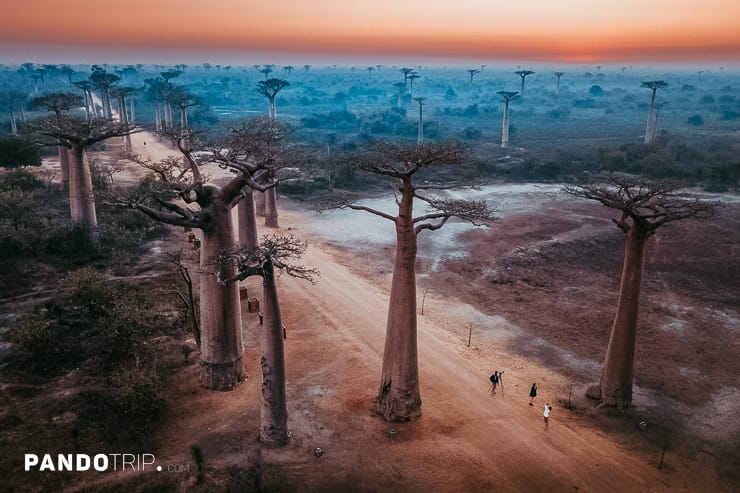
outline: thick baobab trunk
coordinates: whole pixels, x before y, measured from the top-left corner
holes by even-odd
[[[128,112],[126,104],[126,98],[123,94],[119,99],[119,104],[120,108],[119,113],[119,121],[124,124],[128,126]],[[123,138],[124,147],[125,151],[131,151],[132,147],[130,134],[125,134]]]
[[[96,236],[97,222],[95,204],[91,174],[86,149],[81,146],[74,146],[70,153],[69,174],[69,185],[70,211],[72,222],[86,231],[90,239],[94,240]]]
[[[647,120],[644,144],[649,144],[653,142],[654,133],[655,115],[654,117],[655,105],[656,89],[653,89],[648,113]]]
[[[501,148],[507,148],[509,141],[509,121],[508,104],[508,100],[505,103],[505,108],[503,116]]]
[[[104,90],[105,100],[105,113],[107,118],[112,118],[113,115],[112,104],[110,93],[110,89],[106,87]]]
[[[242,329],[238,283],[220,284],[215,275],[203,274],[200,281],[200,313],[201,337],[200,358],[201,362],[200,381],[205,387],[215,390],[231,390],[237,387],[246,377],[243,361]],[[221,279],[230,279],[236,275],[236,268],[228,262],[215,264],[214,259],[233,246],[233,228],[230,205],[214,197],[214,204],[207,208],[211,215],[211,222],[208,228],[202,230],[200,265],[205,272],[212,272],[214,268],[218,270]]]
[[[244,196],[238,204],[237,208],[238,216],[238,223],[239,247],[249,250],[258,248],[258,237],[255,213],[255,208],[252,187],[246,186],[241,190]]]
[[[261,364],[263,381],[262,385],[260,438],[263,443],[270,446],[284,446],[288,441],[286,394],[283,334],[280,311],[272,264],[268,257],[263,266],[263,302],[262,353]]]
[[[58,148],[58,154],[60,163],[61,173],[61,180],[62,190],[68,190],[69,184],[70,163],[69,154],[69,150],[65,146],[59,145]]]
[[[266,213],[266,192],[256,191],[254,192],[255,206],[255,211],[257,216],[265,217]]]
[[[630,405],[632,398],[633,372],[639,304],[641,279],[644,266],[644,254],[647,237],[637,226],[633,225],[627,235],[623,268],[617,310],[608,345],[600,383],[600,398],[602,405],[623,407]]]
[[[423,144],[424,140],[423,125],[423,112],[422,107],[420,104],[419,115],[418,131],[417,140],[417,144]]]
[[[187,108],[182,106],[181,111],[181,119],[180,117],[181,128],[186,129],[188,124],[187,113]]]
[[[376,411],[388,421],[408,421],[416,419],[421,415],[421,401],[419,388],[417,346],[416,296],[415,267],[417,248],[417,240],[413,222],[413,192],[408,177],[404,182],[404,189],[396,225],[397,243],[388,314],[381,381],[377,402]]]
[[[265,200],[265,226],[272,228],[279,228],[278,220],[277,195],[276,187],[271,187],[264,192]]]

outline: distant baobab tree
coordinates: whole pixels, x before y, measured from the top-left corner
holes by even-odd
[[[602,184],[570,186],[563,188],[566,193],[598,202],[605,206],[621,212],[621,218],[613,220],[626,236],[624,260],[616,312],[612,327],[599,386],[592,386],[587,393],[590,397],[600,400],[601,405],[625,407],[632,403],[633,376],[641,281],[644,269],[646,243],[659,227],[667,223],[694,217],[705,218],[712,214],[716,206],[711,203],[681,194],[679,185],[675,183],[650,182],[636,177],[611,175]]]
[[[561,71],[558,71],[554,72],[554,76],[555,75],[557,80],[556,85],[556,94],[559,95],[560,93],[560,80],[561,78],[564,74],[565,73]]]
[[[304,65],[303,67],[305,72],[307,72],[311,69],[311,65]]]
[[[424,144],[423,121],[423,109],[424,101],[427,99],[423,97],[417,97],[413,99],[418,102],[419,106],[419,114],[418,131],[417,144]]]
[[[290,437],[287,420],[286,381],[284,343],[285,334],[281,316],[276,281],[277,274],[280,273],[312,282],[318,274],[317,270],[293,263],[301,258],[307,247],[307,243],[292,236],[264,236],[258,247],[251,249],[238,249],[227,258],[236,264],[239,273],[227,282],[242,280],[252,276],[262,277],[263,295],[261,342],[262,355],[261,360],[262,378],[260,416],[260,441],[268,446],[279,447],[286,445]]]
[[[127,126],[129,123],[129,115],[126,98],[133,92],[133,88],[125,87],[118,87],[112,89],[110,93],[111,97],[117,99],[119,111],[118,112],[119,122]],[[123,135],[124,148],[126,152],[131,151],[132,147],[131,143],[130,134]]]
[[[278,93],[284,88],[290,85],[289,82],[283,79],[272,78],[258,83],[257,92],[262,95],[268,98],[268,114],[269,118],[274,119],[276,118],[276,107],[275,100]]]
[[[415,73],[414,69],[405,67],[398,70],[402,73],[403,77],[404,87],[406,87],[408,82],[409,75],[413,73]]]
[[[468,69],[467,71],[469,75],[469,80],[471,85],[473,84],[474,76],[479,73],[481,72],[481,70],[475,69]]]
[[[270,75],[273,71],[271,68],[267,67],[260,70],[259,70],[264,76],[266,81],[269,77],[269,73]]]
[[[64,114],[75,108],[79,108],[82,103],[82,99],[79,95],[67,93],[50,93],[34,98],[29,102],[29,106],[33,109],[42,108],[49,112],[53,112],[59,125]],[[63,144],[57,146],[61,172],[61,181],[62,189],[67,191],[69,182],[69,151]]]
[[[525,80],[526,77],[536,72],[529,70],[519,70],[515,72],[515,73],[521,77],[521,88],[520,93],[522,97],[524,96]]]
[[[88,120],[94,117],[98,116],[93,97],[92,92],[94,85],[91,80],[83,80],[71,83],[82,90],[84,95],[85,106],[86,116]]]
[[[368,75],[372,75],[372,73],[375,69],[374,67],[370,66],[366,68],[366,69],[368,73]]]
[[[503,115],[502,132],[501,148],[507,148],[509,140],[509,102],[514,99],[518,96],[518,92],[512,91],[500,91],[496,93],[501,96],[505,104]]]
[[[92,73],[89,77],[90,81],[101,91],[101,98],[103,106],[103,115],[107,118],[112,118],[112,105],[110,91],[113,86],[120,80],[119,76],[107,72],[103,69],[94,64]]]
[[[467,154],[463,145],[457,142],[444,142],[419,144],[394,143],[382,141],[377,144],[372,151],[356,158],[360,169],[392,179],[400,196],[397,200],[399,213],[395,216],[372,208],[343,200],[332,207],[365,211],[392,222],[396,232],[396,249],[389,304],[381,379],[375,411],[389,421],[411,421],[421,416],[421,401],[419,385],[417,343],[416,284],[415,271],[418,235],[424,230],[433,231],[439,229],[453,216],[475,224],[492,218],[492,213],[485,202],[436,198],[426,194],[425,190],[444,188],[446,184],[422,186],[413,184],[413,178],[424,169],[458,164],[466,160]],[[430,212],[414,217],[413,207],[415,200],[422,201]]]
[[[413,95],[413,81],[417,79],[421,78],[421,76],[414,72],[414,73],[409,74],[408,78],[409,84],[409,94]]]
[[[403,82],[396,82],[398,83],[394,83],[394,87],[398,88],[397,89],[397,100],[396,106],[397,108],[401,108],[403,104],[403,100],[406,93],[406,84]]]
[[[171,70],[164,71],[160,73],[161,77],[167,82],[169,83],[172,79],[179,78],[179,77],[182,73],[182,71],[173,69],[169,69]]]
[[[93,187],[87,153],[87,149],[97,143],[113,137],[119,137],[132,133],[140,131],[139,127],[120,123],[108,118],[94,119],[90,121],[74,116],[64,115],[60,118],[44,118],[38,119],[29,125],[29,130],[39,136],[54,139],[54,144],[60,144],[70,149],[69,170],[69,184],[70,214],[73,223],[82,230],[88,241],[95,243],[97,239],[97,220]]]
[[[4,92],[1,94],[2,104],[10,113],[10,119],[11,135],[17,135],[19,131],[19,127],[18,123],[19,117],[21,122],[25,122],[25,117],[24,106],[26,103],[27,94],[23,92],[13,90]]]
[[[286,66],[284,66],[283,69],[287,74],[289,77],[294,69],[294,67],[290,65]]]
[[[648,144],[652,143],[656,135],[655,99],[657,90],[665,87],[668,85],[665,81],[659,80],[652,81],[642,82],[641,87],[645,87],[651,89],[652,92],[648,114],[644,143]]]

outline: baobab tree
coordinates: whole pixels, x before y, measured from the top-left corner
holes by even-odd
[[[514,99],[518,96],[518,92],[512,91],[500,91],[496,93],[501,96],[505,104],[503,115],[502,132],[501,148],[507,148],[509,140],[509,102]]]
[[[88,240],[93,243],[97,240],[97,220],[93,187],[87,153],[88,148],[97,143],[113,137],[119,137],[140,131],[139,127],[114,121],[106,118],[96,119],[90,121],[74,116],[64,115],[60,118],[46,118],[38,119],[29,124],[29,129],[37,135],[54,139],[54,144],[60,144],[70,149],[69,170],[69,183],[70,213],[73,223],[82,230]]]
[[[50,93],[45,95],[34,98],[29,103],[30,108],[44,108],[46,111],[53,112],[58,123],[63,119],[63,113],[68,112],[74,108],[79,107],[82,103],[82,99],[79,95],[67,93]],[[69,178],[69,151],[64,145],[60,144],[57,146],[61,172],[61,182],[63,190],[68,190]]]
[[[372,75],[372,73],[375,69],[375,68],[371,66],[367,66],[366,69],[368,73],[368,75]]]
[[[469,80],[471,85],[473,84],[474,76],[482,71],[478,70],[479,69],[468,69],[467,71],[469,75]]]
[[[156,164],[141,162],[144,166],[154,170],[162,184],[152,196],[129,200],[128,206],[138,209],[153,219],[167,224],[200,229],[202,233],[200,253],[200,268],[203,273],[200,279],[200,327],[201,333],[200,358],[201,362],[199,380],[203,386],[216,390],[230,390],[237,387],[246,377],[243,361],[243,351],[240,303],[238,287],[235,283],[226,285],[219,281],[234,278],[237,272],[234,265],[216,261],[220,256],[234,248],[233,222],[231,210],[234,204],[241,196],[242,189],[248,185],[259,189],[261,185],[253,182],[252,177],[238,168],[231,167],[237,175],[221,188],[206,182],[193,155],[192,136],[183,131],[175,140],[183,158],[175,164],[182,169],[176,173],[161,171],[174,163],[170,160]],[[198,208],[189,208],[190,203],[197,204]]]
[[[716,207],[712,204],[680,193],[678,184],[651,182],[635,177],[612,175],[606,179],[604,184],[571,186],[565,187],[564,191],[575,196],[597,201],[603,205],[621,212],[621,217],[612,220],[626,236],[624,259],[618,302],[599,385],[590,388],[587,395],[600,401],[602,406],[630,406],[632,399],[633,374],[641,283],[645,260],[645,247],[649,238],[655,234],[657,229],[664,224],[693,217],[704,218],[710,215]]]
[[[264,236],[258,248],[238,250],[228,257],[237,265],[238,274],[227,282],[246,279],[251,276],[261,276],[263,281],[263,318],[261,334],[261,364],[262,374],[260,420],[260,441],[269,446],[278,447],[286,445],[290,437],[287,424],[288,412],[287,412],[284,343],[284,333],[276,284],[276,273],[280,272],[296,278],[312,281],[319,274],[316,270],[292,263],[301,258],[307,247],[307,243],[291,237],[274,236]]]
[[[530,75],[535,73],[534,71],[528,70],[521,70],[514,72],[521,77],[521,88],[520,93],[522,97],[524,96],[525,78]]]
[[[257,183],[261,186],[255,190],[265,193],[265,226],[273,228],[278,228],[278,216],[277,203],[274,188],[278,183],[277,174],[281,167],[292,167],[302,158],[294,150],[285,146],[284,142],[290,131],[288,126],[280,122],[266,118],[253,118],[232,126],[225,138],[210,146],[213,160],[224,167],[239,171],[252,177],[252,184]],[[256,209],[253,200],[253,186],[247,186],[242,191],[243,198],[239,201],[238,216],[239,244],[244,248],[251,249],[257,247]]]
[[[555,75],[557,80],[556,87],[556,94],[559,95],[560,87],[560,80],[561,78],[564,74],[565,73],[561,71],[558,71],[554,72],[554,76]]]
[[[658,89],[665,87],[668,85],[665,81],[659,80],[652,81],[642,82],[641,87],[645,87],[651,89],[652,92],[648,114],[644,143],[649,144],[653,142],[656,134],[656,128],[655,103],[656,93]]]
[[[132,90],[132,88],[124,87],[115,87],[110,92],[110,96],[118,100],[118,121],[127,126],[129,123],[129,114],[126,101]],[[128,153],[132,148],[130,134],[123,135],[124,148]]]
[[[79,88],[83,91],[85,104],[86,117],[89,121],[93,117],[97,117],[98,115],[97,111],[92,94],[92,90],[94,85],[90,80],[74,81],[72,84]]]
[[[268,110],[268,116],[272,119],[276,119],[276,109],[275,100],[278,93],[284,88],[290,85],[289,82],[283,79],[273,78],[258,82],[257,89],[258,93],[268,98],[269,107]]]
[[[269,77],[269,73],[270,75],[273,71],[271,68],[267,67],[264,68],[258,71],[260,71],[264,76],[266,81]]]
[[[112,105],[110,91],[113,86],[120,80],[119,76],[110,73],[98,66],[94,64],[92,73],[89,77],[90,81],[101,91],[101,99],[103,106],[104,116],[108,118],[112,118]]]
[[[413,81],[422,77],[416,73],[412,73],[408,75],[409,87],[409,94],[413,95]]]
[[[418,97],[413,99],[419,103],[419,118],[418,129],[417,144],[424,144],[423,121],[423,109],[424,101],[427,99],[423,97]]]
[[[396,234],[396,249],[387,321],[381,380],[375,410],[388,421],[411,421],[421,416],[421,403],[418,372],[415,268],[418,235],[425,230],[432,231],[439,229],[453,216],[476,224],[493,218],[492,213],[485,202],[445,199],[428,196],[424,190],[440,188],[432,185],[419,187],[413,183],[414,175],[425,169],[462,163],[466,158],[465,147],[456,142],[429,143],[424,145],[384,142],[379,142],[372,151],[357,158],[359,166],[363,170],[393,179],[397,184],[398,200],[398,214],[394,216],[366,206],[343,201],[333,207],[365,211],[394,223]],[[415,200],[423,202],[428,209],[427,213],[414,217],[413,208]]]
[[[25,115],[24,106],[26,103],[27,94],[19,91],[8,91],[2,93],[2,105],[10,112],[10,118],[11,134],[17,135],[19,131],[19,127],[18,123],[19,117],[21,122],[25,122]]]
[[[408,82],[408,78],[410,74],[415,73],[414,69],[405,67],[398,70],[402,73],[403,77],[404,86],[406,86]]]
[[[294,70],[294,67],[290,65],[286,66],[284,66],[283,69],[287,74],[289,76],[291,75],[293,70]]]

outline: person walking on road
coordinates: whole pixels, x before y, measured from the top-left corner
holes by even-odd
[[[549,425],[549,418],[552,411],[552,406],[549,405],[549,403],[546,403],[544,407],[544,414],[543,412],[544,420],[544,425],[545,431],[548,431]]]
[[[491,388],[491,392],[494,396],[496,393],[496,389],[499,383],[500,378],[499,373],[500,372],[496,371],[490,376]]]
[[[536,383],[533,383],[529,394],[530,398],[529,406],[533,406],[533,401],[537,394],[537,388]]]

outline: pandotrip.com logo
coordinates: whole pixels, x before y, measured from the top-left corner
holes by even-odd
[[[26,453],[24,457],[24,471],[55,472],[82,472],[89,471],[106,472],[129,471],[135,472],[162,471],[162,466],[155,466],[156,460],[155,455],[146,453],[141,454],[127,453],[96,454],[92,455],[86,454],[40,454]]]

